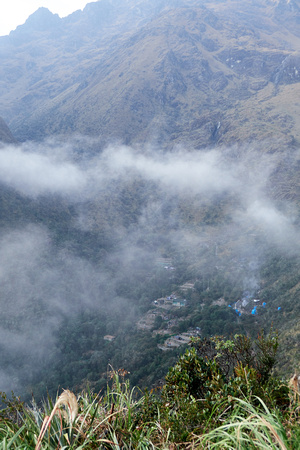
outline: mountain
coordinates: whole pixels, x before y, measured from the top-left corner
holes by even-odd
[[[300,95],[300,62],[299,1],[275,0],[241,2],[235,1],[156,0],[151,2],[146,0],[100,0],[62,19],[45,8],[40,8],[8,36],[0,38],[1,69],[0,110],[16,137],[21,140],[42,138],[54,134],[79,133],[102,137],[105,142],[114,138],[126,143],[152,141],[169,146],[187,142],[197,148],[225,143],[269,140],[278,149],[283,145],[294,146],[300,139],[300,104],[292,101]]]
[[[16,141],[8,127],[3,119],[0,116],[0,143],[16,143]]]

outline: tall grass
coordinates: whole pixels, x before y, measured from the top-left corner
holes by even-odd
[[[257,398],[260,405],[259,409],[245,400],[235,398],[231,400],[235,403],[232,414],[224,424],[199,437],[191,448],[208,449],[248,450],[255,449],[275,449],[286,450],[291,449],[287,433],[283,424],[279,417],[275,412],[271,412],[262,400]]]
[[[130,389],[128,382],[121,381],[118,372],[113,372],[113,386],[107,389],[105,396],[95,395],[88,391],[77,397],[69,391],[63,392],[53,404],[50,398],[39,408],[34,402],[31,407],[25,407],[18,413],[21,426],[7,418],[2,420],[0,427],[0,449],[32,449],[36,450],[73,449],[137,449],[142,450],[158,448],[151,442],[151,437],[156,431],[155,424],[145,424],[136,427],[135,416],[143,397],[138,398],[135,394],[135,389]]]
[[[169,414],[176,414],[176,410],[170,411],[162,400],[157,399],[153,404],[146,395],[142,396],[136,388],[130,389],[129,382],[124,380],[122,372],[113,372],[111,386],[107,387],[106,393],[96,395],[88,390],[76,397],[71,391],[65,391],[57,398],[55,403],[49,398],[40,407],[33,402],[31,407],[16,405],[15,415],[11,416],[11,406],[6,419],[4,413],[0,422],[0,449],[42,450],[89,449],[139,450],[212,449],[253,450],[259,449],[298,450],[300,446],[300,418],[299,389],[294,379],[290,389],[291,399],[289,408],[284,411],[269,407],[259,398],[243,399],[229,397],[221,399],[222,407],[226,414],[213,410],[212,414],[200,428],[207,431],[200,435],[189,434],[188,442],[184,443],[176,442],[175,435],[170,428]],[[221,420],[225,420],[222,426],[215,426]],[[213,415],[218,415],[218,421],[214,421]]]

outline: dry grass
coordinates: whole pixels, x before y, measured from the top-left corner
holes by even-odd
[[[295,405],[295,403],[299,402],[300,398],[299,382],[299,378],[297,374],[295,373],[291,378],[289,382],[289,386],[291,394],[291,401],[293,401]]]
[[[78,405],[77,400],[74,394],[68,390],[65,390],[59,397],[54,406],[50,416],[46,416],[43,422],[42,426],[35,449],[36,450],[41,450],[42,441],[48,428],[50,432],[51,424],[52,420],[55,414],[57,414],[60,407],[65,407],[65,410],[62,410],[61,413],[65,419],[69,419],[69,424],[71,427],[75,420],[78,413]],[[63,429],[62,422],[61,420],[61,434]]]

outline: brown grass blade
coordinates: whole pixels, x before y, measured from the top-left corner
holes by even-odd
[[[38,439],[35,450],[40,450],[42,441],[48,427],[51,427],[51,422],[57,410],[60,406],[64,406],[68,409],[70,425],[73,423],[78,413],[78,405],[77,400],[74,394],[70,390],[65,390],[59,397],[54,406],[50,416],[45,417]],[[62,429],[62,424],[61,427]]]

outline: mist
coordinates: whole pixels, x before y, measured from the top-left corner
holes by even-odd
[[[259,269],[264,260],[264,251],[273,246],[284,254],[298,253],[299,229],[296,219],[297,213],[291,200],[287,201],[280,196],[280,186],[274,186],[274,176],[281,162],[282,155],[261,154],[261,149],[251,146],[211,149],[205,151],[177,148],[170,152],[157,151],[150,146],[133,148],[114,144],[100,150],[96,141],[76,137],[67,142],[53,139],[40,143],[28,142],[18,146],[3,146],[0,150],[0,180],[3,197],[16,209],[16,195],[29,202],[30,208],[37,211],[35,222],[24,215],[24,223],[2,220],[0,240],[0,266],[1,306],[0,335],[1,349],[0,390],[21,390],[24,377],[30,379],[30,371],[37,372],[48,364],[55,349],[57,332],[63,321],[87,309],[117,312],[119,305],[128,305],[125,309],[134,323],[135,316],[132,299],[126,297],[120,287],[128,278],[139,287],[154,267],[155,259],[177,248],[193,276],[222,264],[227,265],[227,276],[231,276],[229,260],[247,257],[244,288],[255,290],[259,285]],[[43,208],[49,211],[42,221],[38,213]],[[55,206],[60,204],[59,216]],[[85,145],[90,149],[84,153]]]

